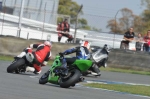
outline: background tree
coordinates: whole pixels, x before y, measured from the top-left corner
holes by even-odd
[[[138,27],[139,29],[138,25],[139,27],[139,22],[141,22],[141,18],[140,17],[133,14],[132,10],[131,10],[127,8],[122,8],[124,9],[120,9],[122,10],[120,11],[122,15],[122,17],[118,19],[117,18],[115,23],[115,19],[109,20],[108,23],[107,28],[110,28],[111,32],[120,33],[124,33],[128,30],[129,30],[130,27],[133,27],[135,32],[138,32],[139,31]]]
[[[111,19],[113,20],[109,20],[108,23],[107,28],[110,28],[111,32],[118,33],[122,33],[121,29],[120,31],[120,26],[118,22],[115,22],[115,19]]]
[[[122,27],[120,27],[122,31],[127,31],[131,26],[132,28],[132,24],[134,16],[132,10],[131,10],[127,8],[124,8],[121,10],[122,16],[123,17],[119,19],[120,23]]]
[[[141,5],[146,7],[147,10],[150,10],[150,0],[141,0]]]
[[[141,0],[141,5],[145,7],[146,8],[143,12],[141,16],[142,18],[143,23],[142,21],[143,24],[142,29],[142,33],[145,34],[147,33],[147,30],[150,30],[150,0]]]
[[[95,27],[91,27],[93,28],[90,30],[98,32],[102,32],[102,29],[99,29]]]
[[[79,5],[75,2],[71,0],[59,0],[58,14],[69,15],[71,19],[70,20],[71,25],[73,28],[76,20],[76,16],[78,11],[80,7],[80,5]],[[90,26],[88,26],[88,23],[86,19],[82,18],[80,20],[80,17],[78,21],[79,27],[77,28],[86,29],[90,30]],[[58,22],[62,22],[63,20],[63,19],[59,17],[58,20]],[[83,13],[82,9],[79,14],[83,14]]]
[[[79,19],[78,18],[79,25],[78,23],[79,27],[82,27],[88,24],[87,20],[83,18]]]
[[[134,15],[133,17],[134,17],[133,23],[134,31],[136,31],[138,33],[142,33],[143,29],[144,23],[141,16]]]

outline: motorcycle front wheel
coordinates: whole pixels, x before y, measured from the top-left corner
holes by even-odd
[[[39,80],[39,84],[46,84],[48,81],[48,79],[50,71],[47,71],[47,72],[43,74]]]

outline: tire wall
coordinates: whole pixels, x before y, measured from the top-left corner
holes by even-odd
[[[128,51],[123,50],[112,50],[109,54],[108,66],[117,67],[129,69],[145,70],[148,70],[149,72],[150,68],[150,54],[145,52]]]

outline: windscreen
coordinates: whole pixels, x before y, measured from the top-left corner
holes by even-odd
[[[98,62],[105,58],[107,58],[108,55],[103,53],[102,54],[102,49],[98,49],[96,52],[92,53],[92,58],[95,62],[99,63]]]

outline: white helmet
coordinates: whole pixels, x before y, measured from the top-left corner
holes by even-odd
[[[45,40],[44,45],[46,45],[50,47],[52,47],[52,45],[50,41],[46,41]]]
[[[91,42],[86,41],[82,41],[80,46],[88,47],[86,48],[89,49],[91,44],[89,43]]]

